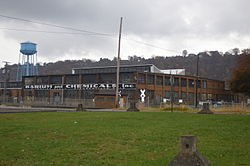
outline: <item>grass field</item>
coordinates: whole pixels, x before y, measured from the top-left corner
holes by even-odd
[[[179,151],[179,136],[184,135],[194,135],[198,136],[198,151],[210,160],[212,166],[250,166],[250,115],[204,115],[188,113],[148,112],[55,112],[53,113],[28,113],[6,114],[0,114],[0,166],[47,166],[51,165],[64,166],[96,166],[103,165],[107,166],[111,165],[118,166],[165,166]]]

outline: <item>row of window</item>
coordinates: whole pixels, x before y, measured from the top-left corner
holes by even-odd
[[[205,80],[198,80],[185,78],[165,76],[159,76],[151,74],[145,75],[147,74],[138,74],[138,75],[137,79],[132,73],[121,73],[120,76],[120,82],[123,83],[134,83],[136,79],[139,84],[150,84],[154,85],[154,84],[158,85],[173,86],[180,87],[178,86],[185,87],[189,87],[194,88],[195,86],[195,81],[198,88],[208,88],[207,85],[207,81]],[[80,79],[80,75],[55,76],[48,76],[30,77],[26,77],[25,79],[25,83],[26,85],[31,84],[67,84],[88,83],[116,83],[116,76],[114,73],[110,74],[104,73],[106,74],[96,74],[82,75],[81,81]]]
[[[179,99],[188,100],[186,99],[193,100],[194,98],[195,93],[191,92],[187,93],[188,92],[182,92],[180,93],[176,91],[171,92],[169,91],[165,91],[165,98],[170,99],[171,97],[176,100]],[[197,94],[197,95],[200,100],[203,100],[212,99],[212,94],[200,93]]]
[[[3,82],[0,82],[0,88],[22,88],[22,82],[5,82],[7,83]]]
[[[43,76],[37,77],[35,80],[35,77],[26,77],[25,79],[25,83],[26,85],[31,84],[63,84],[61,83],[68,84],[78,84],[80,79],[79,75],[69,75],[69,76],[62,77],[64,76]],[[90,75],[85,75],[82,77],[82,81],[80,81],[80,82],[85,83],[99,83],[97,82],[104,83],[115,83],[116,81],[116,75],[114,74],[101,74],[99,75],[94,74]],[[133,74],[127,73],[121,73],[120,76],[120,82],[125,83],[133,83],[134,81],[134,79]]]
[[[95,95],[95,91],[88,90],[82,91],[78,92],[80,91],[72,90],[64,90],[63,95],[66,98],[72,98],[76,99],[80,97],[78,96],[81,95],[81,98],[89,99],[93,99]],[[41,98],[48,97],[49,93],[49,91],[41,90],[36,90],[35,93],[35,97]],[[58,92],[55,92],[52,94],[53,98],[58,97],[63,97],[61,96],[62,94]],[[27,93],[26,95],[28,95]]]
[[[161,85],[172,86],[170,85],[176,86],[187,87],[188,84],[188,87],[192,87],[192,89],[195,85],[195,82],[196,80],[192,79],[183,78],[175,77],[165,76],[165,79],[163,79],[163,76],[156,76],[156,77],[153,75],[147,75],[147,79],[145,74],[139,74],[138,77],[138,83],[141,84],[146,84],[146,80],[147,80],[147,84],[154,84]],[[200,88],[207,88],[207,81],[205,80],[197,80],[197,84],[197,87]]]
[[[65,90],[63,94],[64,95],[64,98],[70,98],[75,99],[79,98],[79,95],[81,95],[81,98],[89,99],[93,99],[95,96],[95,92],[90,90],[82,91],[69,90]],[[180,99],[186,100],[193,101],[195,96],[195,93],[191,92],[187,93],[188,92],[184,92],[172,91],[174,92],[169,91],[165,91],[164,98],[169,99],[177,100]],[[41,98],[48,97],[49,92],[47,91],[42,90],[39,90],[35,91],[35,97]],[[198,96],[199,100],[204,100],[211,99],[213,98],[212,94],[200,93],[198,93]],[[153,99],[155,95],[153,90],[148,90],[146,93],[146,97],[149,97],[149,99]],[[59,97],[61,97],[62,94],[59,94],[59,92],[54,92],[54,94],[52,94],[54,98],[58,96]]]

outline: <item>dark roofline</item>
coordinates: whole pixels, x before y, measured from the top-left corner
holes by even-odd
[[[86,67],[76,68],[72,68],[72,70],[79,69],[89,69],[104,68],[114,68],[115,67],[116,68],[118,66],[101,66],[103,67],[97,66],[99,67]],[[153,66],[157,68],[158,69],[154,64],[139,64],[137,65],[122,65],[119,67],[128,67],[143,66]]]
[[[94,75],[99,73],[91,73],[89,74],[57,74],[45,75],[41,75],[25,76],[22,77],[39,77],[54,76],[68,76],[83,75]],[[144,73],[151,74],[155,74],[164,76],[168,75],[166,76],[171,76],[171,74],[158,73],[154,73],[142,72],[130,71],[132,72],[124,72],[127,73],[141,73],[146,74]],[[226,82],[226,80],[218,80],[204,77],[200,77],[200,76],[197,78],[202,79],[212,80],[215,81]],[[185,77],[193,77],[191,78],[196,79],[196,76],[188,75],[178,75],[174,74],[174,76],[172,73],[172,76]],[[111,74],[109,73],[100,73],[103,74]]]
[[[41,75],[37,75],[27,76],[22,76],[26,78],[29,77],[40,77],[55,76],[68,76],[83,75],[91,75],[100,74],[98,73],[89,73],[85,74],[53,74],[43,75],[45,74]],[[137,73],[134,71],[130,71],[132,72],[124,72],[127,73]],[[106,73],[99,73],[102,74],[112,74],[108,72],[104,72]],[[22,82],[21,80],[20,82]]]

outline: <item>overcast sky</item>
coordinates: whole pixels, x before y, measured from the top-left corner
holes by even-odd
[[[224,52],[236,47],[241,49],[250,47],[250,0],[38,0],[0,0],[0,15],[24,19],[43,23],[56,25],[105,34],[106,35],[97,35],[50,26],[12,19],[0,16],[0,60],[14,63],[18,62],[19,51],[21,42],[30,41],[37,43],[38,57],[38,62],[54,62],[59,60],[72,59],[80,59],[87,58],[97,60],[101,58],[106,58],[113,59],[117,54],[117,49],[119,25],[120,17],[123,17],[123,28],[121,54],[121,58],[126,60],[128,56],[136,55],[147,58],[153,56],[169,56],[180,55],[185,48],[190,53],[197,53],[205,50],[210,51],[216,50]],[[157,46],[152,48],[146,44]],[[1,62],[0,67],[4,66]]]

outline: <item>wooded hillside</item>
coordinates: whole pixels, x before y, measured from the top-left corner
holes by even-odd
[[[209,52],[200,53],[199,58],[199,75],[203,77],[220,80],[227,80],[231,78],[232,73],[233,69],[237,63],[238,59],[243,55],[233,55],[229,53],[222,54],[217,51],[211,51]],[[121,64],[125,65],[140,64],[153,64],[160,69],[179,69],[183,68],[186,69],[186,75],[196,75],[196,69],[197,55],[190,54],[186,56],[180,56],[168,57],[158,56],[147,59],[135,55],[133,56],[129,56],[128,60],[122,60]],[[70,74],[73,68],[86,67],[109,66],[116,65],[116,57],[112,60],[106,58],[102,58],[98,61],[95,61],[87,59],[77,60],[70,60],[60,61],[53,63],[44,63],[43,65],[39,65],[39,75],[56,74]],[[17,65],[16,64],[8,66],[10,70],[10,80],[15,80],[16,75]],[[4,79],[2,71],[0,75],[0,80],[3,81]]]

